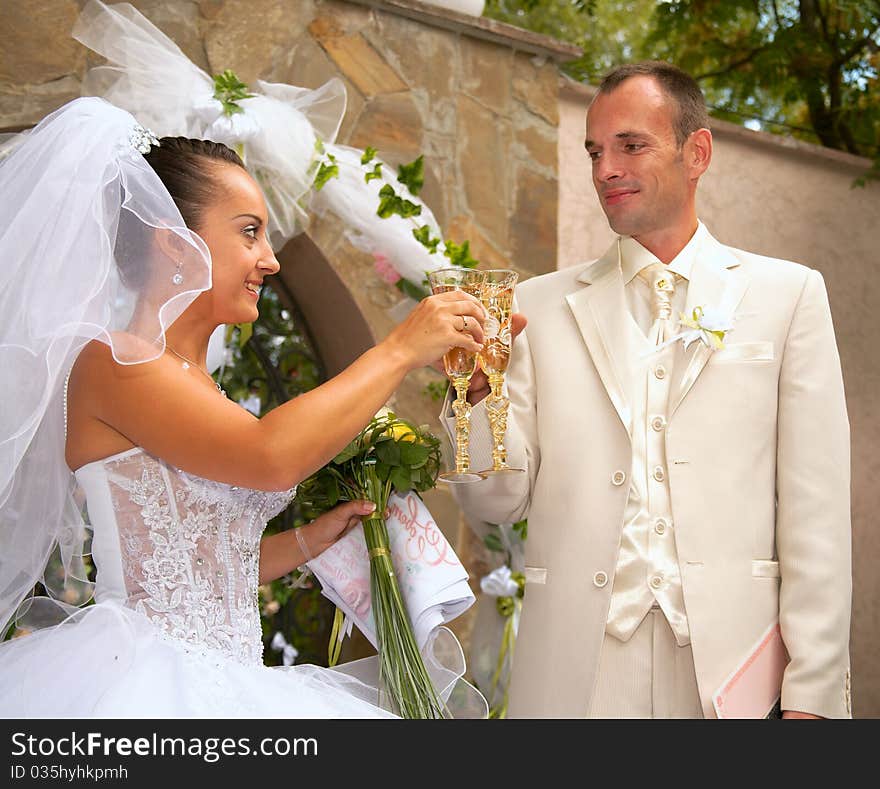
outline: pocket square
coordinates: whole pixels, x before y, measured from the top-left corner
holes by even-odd
[[[758,342],[726,343],[724,347],[713,354],[712,361],[716,363],[746,361],[771,361],[775,358],[773,342],[768,341],[756,341]]]

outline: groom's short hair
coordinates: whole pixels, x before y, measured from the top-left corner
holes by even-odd
[[[644,61],[636,63],[621,65],[605,75],[599,86],[597,95],[610,93],[628,79],[637,76],[648,76],[654,78],[676,107],[676,117],[671,120],[678,145],[682,146],[692,132],[709,126],[709,119],[704,96],[696,80],[683,70],[665,61]]]

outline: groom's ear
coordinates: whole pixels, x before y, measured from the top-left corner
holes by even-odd
[[[711,161],[713,146],[712,132],[707,128],[702,128],[692,132],[685,144],[683,153],[685,162],[689,168],[692,180],[697,180],[708,168]]]

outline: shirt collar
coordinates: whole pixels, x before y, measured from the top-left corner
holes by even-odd
[[[656,257],[632,237],[619,237],[620,261],[624,284],[628,284],[645,266],[660,262]],[[685,279],[690,281],[692,269],[703,242],[708,233],[704,224],[698,220],[698,228],[686,245],[668,265],[668,269]]]

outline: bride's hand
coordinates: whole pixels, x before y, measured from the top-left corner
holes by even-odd
[[[462,291],[452,291],[430,296],[422,300],[402,322],[389,334],[384,343],[402,356],[410,369],[429,365],[454,347],[461,347],[473,353],[480,352],[484,338],[483,329],[485,312],[478,299]]]
[[[342,503],[321,515],[308,525],[300,528],[304,529],[303,534],[310,554],[315,557],[332,545],[360,522],[363,517],[372,513],[375,509],[375,505],[371,502],[364,500],[357,500]]]

